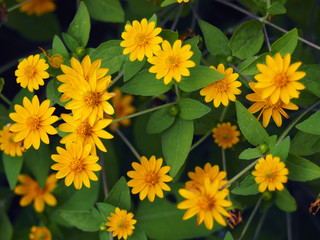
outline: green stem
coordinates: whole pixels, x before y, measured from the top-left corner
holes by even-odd
[[[28,0],[24,2],[22,2],[11,7],[7,9],[7,11],[8,13],[20,7],[21,6],[22,6],[34,0]]]
[[[212,130],[209,131],[195,143],[191,146],[190,151],[191,151],[203,142],[212,132]]]
[[[229,104],[228,106],[225,106],[221,114],[219,121],[222,122],[223,122],[224,119],[228,109]]]
[[[104,192],[105,196],[106,199],[108,195],[108,193],[107,182],[105,170],[104,161],[103,154],[101,150],[99,150],[99,156],[101,168],[102,173],[103,185]]]
[[[252,220],[253,220],[253,218],[257,211],[261,203],[262,199],[261,195],[257,203],[250,216],[239,238],[239,240],[241,240],[243,238],[249,226],[250,225]]]
[[[12,102],[1,93],[0,94],[0,98],[4,101],[9,105],[12,105]]]
[[[175,31],[175,29],[178,23],[180,16],[181,15],[184,3],[181,3],[179,7],[178,12],[171,27],[171,30],[174,31]]]
[[[221,147],[222,157],[223,171],[225,171],[227,173],[226,158],[225,154],[225,150],[222,148]],[[230,195],[228,194],[227,198],[230,202],[231,200]],[[227,176],[226,174],[225,180],[227,180]]]
[[[151,112],[155,111],[162,108],[171,106],[176,104],[176,102],[172,102],[172,103],[165,104],[157,107],[152,108],[142,111],[129,115],[125,116],[126,117],[118,118],[113,120],[112,123],[118,122],[123,120],[135,117]]]
[[[108,89],[118,81],[124,74],[124,70],[118,74],[109,85],[107,88]]]
[[[268,210],[267,210],[263,212],[263,214],[260,219],[256,228],[255,234],[254,235],[253,240],[257,240],[260,233],[260,231],[264,222],[265,219],[268,212]]]
[[[292,226],[291,219],[291,214],[287,212],[286,214],[287,224],[287,236],[288,234],[287,238],[288,240],[292,240],[292,229],[291,224]]]
[[[180,98],[179,88],[177,82],[175,85],[175,91],[177,96],[177,100],[176,101],[178,102]]]
[[[209,66],[211,65],[202,57],[201,56],[201,61],[204,65]]]

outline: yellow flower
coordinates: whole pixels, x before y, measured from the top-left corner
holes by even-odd
[[[46,227],[34,226],[31,229],[31,233],[29,235],[30,240],[51,240],[52,238],[51,233]]]
[[[185,2],[186,2],[186,3],[190,1],[188,0],[177,0],[178,3]]]
[[[75,189],[81,189],[83,184],[88,188],[90,188],[90,180],[97,181],[98,179],[93,171],[97,171],[101,170],[101,166],[96,163],[99,159],[96,155],[89,155],[91,150],[91,145],[84,146],[80,141],[71,143],[69,142],[66,143],[66,149],[60,148],[62,147],[57,147],[58,154],[51,155],[51,158],[57,163],[51,166],[51,169],[58,170],[56,176],[57,180],[65,177],[65,185],[70,186],[74,182]]]
[[[193,61],[189,60],[194,53],[190,50],[192,45],[187,44],[181,47],[181,40],[176,40],[172,48],[168,41],[164,40],[162,44],[162,50],[155,52],[155,56],[148,58],[148,62],[154,65],[148,71],[152,73],[156,73],[156,78],[160,79],[164,77],[164,82],[166,85],[169,84],[173,77],[177,82],[181,82],[181,76],[189,76],[190,74],[188,68],[196,66]]]
[[[280,158],[278,157],[274,157],[270,154],[269,154],[264,158],[260,158],[258,162],[255,166],[256,171],[251,172],[255,176],[255,180],[258,185],[259,183],[259,191],[264,192],[267,187],[269,191],[273,191],[277,190],[281,191],[285,188],[284,187],[283,183],[286,183],[288,179],[287,174],[288,176],[289,172],[287,168],[285,168],[285,164],[284,162],[280,162]]]
[[[34,0],[21,6],[20,9],[21,12],[25,12],[27,15],[31,15],[35,14],[36,16],[40,16],[47,13],[55,11],[56,7],[56,4],[53,2],[56,0]],[[27,0],[17,0],[20,2],[24,2]]]
[[[133,213],[127,213],[127,210],[121,210],[117,207],[116,206],[115,213],[111,213],[111,217],[106,218],[110,221],[104,224],[108,227],[109,227],[108,230],[109,232],[113,231],[113,237],[117,236],[119,240],[120,239],[122,238],[126,240],[129,235],[130,237],[133,233],[133,229],[135,229],[134,224],[138,221],[132,218],[134,217]]]
[[[280,54],[281,53],[277,53],[273,59],[270,55],[266,55],[266,65],[262,64],[257,64],[257,67],[261,73],[255,75],[255,79],[259,82],[253,84],[253,87],[261,90],[261,97],[266,98],[270,97],[271,104],[276,104],[280,98],[285,104],[289,104],[290,98],[299,98],[299,90],[305,89],[305,86],[301,83],[297,81],[303,78],[306,74],[305,72],[297,71],[302,62],[297,62],[291,65],[290,66],[291,59],[291,55],[287,53],[283,59]]]
[[[14,108],[16,112],[8,114],[10,118],[17,123],[10,126],[9,130],[17,133],[14,138],[14,141],[17,142],[24,140],[24,148],[29,149],[32,144],[35,149],[38,149],[40,145],[40,138],[44,143],[49,144],[49,139],[47,134],[53,135],[57,133],[56,129],[50,125],[58,120],[58,116],[51,116],[55,109],[54,107],[49,107],[50,103],[50,100],[46,100],[39,104],[39,98],[35,95],[32,100],[32,102],[26,97],[24,97],[23,102],[23,107],[16,104]]]
[[[44,59],[40,59],[39,60],[40,56],[39,54],[35,55],[35,56],[31,55],[26,59],[23,60],[19,63],[18,68],[15,72],[16,79],[17,83],[20,83],[21,87],[24,88],[28,87],[29,92],[33,92],[33,89],[37,90],[39,89],[39,85],[43,87],[44,83],[43,79],[49,78],[50,75],[45,71],[49,68],[49,66],[45,61]]]
[[[233,204],[231,202],[225,199],[230,192],[226,189],[219,191],[219,180],[215,180],[214,182],[210,182],[209,178],[205,178],[204,183],[200,191],[192,191],[185,189],[179,189],[179,194],[186,199],[180,203],[176,206],[180,209],[188,209],[183,216],[183,220],[189,219],[197,214],[197,225],[199,225],[204,221],[205,225],[208,230],[212,229],[214,225],[214,219],[221,225],[226,226],[225,220],[222,216],[230,217],[230,214],[223,207],[229,207]]]
[[[18,195],[23,195],[23,196],[20,201],[20,206],[24,207],[28,205],[33,201],[34,201],[34,209],[38,212],[43,212],[45,207],[45,203],[51,206],[55,206],[57,203],[56,198],[50,193],[56,188],[57,184],[57,180],[54,175],[55,174],[51,174],[47,179],[45,185],[43,189],[40,189],[38,183],[28,176],[23,174],[20,174],[18,178],[19,182],[21,182],[21,185],[16,186],[14,189],[14,193]]]
[[[61,143],[65,144],[68,142],[78,141],[82,142],[84,146],[88,144],[91,145],[91,153],[96,156],[96,149],[95,145],[102,151],[106,152],[107,151],[105,147],[99,138],[110,139],[114,137],[109,133],[102,129],[104,129],[113,121],[109,119],[101,119],[97,120],[91,125],[87,120],[83,121],[74,119],[74,117],[67,114],[62,114],[61,117],[66,123],[61,124],[59,127],[60,130],[64,132],[70,132],[72,133],[61,139]]]
[[[77,59],[73,57],[71,59],[71,67],[62,64],[60,67],[64,74],[57,76],[58,80],[64,84],[58,87],[58,90],[63,93],[60,100],[64,102],[70,99],[67,93],[73,93],[77,89],[73,86],[78,84],[78,78],[80,77],[84,79],[89,83],[89,76],[96,72],[96,76],[98,84],[106,84],[107,87],[111,80],[111,75],[106,75],[110,69],[104,68],[100,68],[101,64],[101,60],[99,59],[91,63],[91,59],[88,55],[83,58],[81,64]]]
[[[16,134],[10,131],[9,130],[8,126],[4,126],[3,128],[4,129],[0,131],[0,149],[5,152],[4,153],[13,157],[18,156],[22,156],[22,152],[25,151],[24,146],[23,148],[23,143],[22,141],[16,142],[13,140]]]
[[[226,76],[225,77],[224,79],[220,80],[209,85],[205,87],[200,91],[200,95],[205,97],[205,102],[210,102],[213,100],[214,105],[216,108],[220,106],[221,102],[224,106],[228,106],[230,100],[234,102],[236,99],[235,95],[237,95],[241,94],[241,91],[237,88],[242,85],[242,83],[235,80],[238,78],[239,74],[235,73],[233,73],[233,69],[229,67],[226,71],[223,64],[219,64],[217,68],[210,66],[210,68],[214,69]]]
[[[115,110],[117,118],[121,118],[131,114],[135,112],[137,110],[136,109],[132,104],[134,97],[133,95],[128,95],[122,96],[122,93],[119,88],[116,88],[113,90],[115,94],[115,97],[112,98],[112,100]],[[123,121],[113,123],[113,127],[114,126],[119,129],[119,125],[128,126],[130,125],[131,121],[131,119],[127,118],[129,119],[121,120]]]
[[[124,40],[120,44],[120,46],[125,47],[122,54],[129,54],[130,52],[129,60],[133,62],[137,59],[142,62],[144,56],[151,57],[156,52],[160,50],[159,44],[163,41],[161,37],[157,36],[162,30],[161,28],[155,28],[155,22],[151,20],[150,24],[144,17],[140,23],[136,20],[132,21],[132,25],[128,24],[125,27],[126,32],[122,32],[121,36]]]
[[[294,110],[298,110],[298,106],[291,102],[290,101],[287,105],[280,99],[274,104],[270,101],[270,97],[266,98],[267,99],[262,98],[258,91],[252,87],[252,88],[255,92],[256,93],[249,94],[245,97],[250,101],[255,102],[248,110],[253,114],[261,110],[261,111],[257,119],[259,120],[262,114],[263,116],[263,126],[266,127],[268,126],[271,116],[278,127],[282,126],[282,120],[281,113],[285,118],[289,119],[289,115],[282,109]],[[249,85],[252,86],[252,84]]]
[[[219,173],[219,166],[217,165],[211,166],[211,164],[210,163],[206,163],[203,169],[201,167],[197,166],[196,165],[195,172],[188,172],[188,175],[191,180],[186,182],[185,187],[186,189],[191,190],[196,190],[201,191],[199,190],[203,187],[205,178],[209,178],[209,179],[212,184],[215,180],[219,180],[218,188],[222,187],[224,185],[229,181],[225,180],[224,180],[226,176],[227,175],[225,171],[220,171]]]
[[[216,128],[213,129],[213,137],[218,145],[219,146],[223,148],[223,149],[230,148],[235,144],[239,142],[239,140],[240,132],[238,131],[236,126],[231,126],[231,123],[229,122],[226,123],[218,124]]]
[[[148,195],[149,201],[153,202],[156,194],[159,198],[163,198],[163,191],[161,190],[169,191],[171,190],[169,186],[164,182],[170,182],[173,178],[165,174],[170,170],[170,166],[166,166],[162,167],[163,160],[162,158],[156,159],[155,156],[151,156],[150,160],[143,156],[141,158],[141,164],[134,162],[131,164],[135,171],[130,171],[126,174],[133,179],[128,182],[128,186],[132,187],[132,193],[135,194],[139,193],[140,200],[142,200]]]

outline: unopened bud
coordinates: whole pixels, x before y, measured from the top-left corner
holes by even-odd
[[[177,116],[179,113],[179,107],[176,105],[174,105],[170,107],[168,111],[169,114],[173,116]]]
[[[269,148],[267,144],[263,143],[264,144],[260,144],[258,148],[261,153],[263,154],[269,150]]]
[[[83,47],[78,47],[76,50],[76,54],[77,54],[79,58],[81,58],[85,55],[86,51],[87,50]]]
[[[99,228],[100,231],[106,231],[107,229],[107,228],[105,224],[106,223],[102,223]]]
[[[272,193],[268,192],[270,191],[266,191],[262,193],[262,198],[264,201],[268,201],[271,200],[272,196]]]
[[[227,58],[227,62],[230,63],[234,62],[233,61],[233,57],[232,56],[228,56]]]

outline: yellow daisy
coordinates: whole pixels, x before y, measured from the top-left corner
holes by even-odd
[[[130,52],[129,60],[133,62],[137,59],[142,62],[144,56],[151,57],[156,52],[160,50],[159,44],[163,41],[161,37],[157,36],[162,30],[161,28],[155,28],[155,22],[151,21],[149,24],[146,18],[143,18],[140,24],[137,20],[132,21],[132,25],[128,24],[125,27],[126,32],[122,32],[121,36],[124,40],[120,44],[120,46],[125,47],[122,54],[129,54]]]
[[[118,87],[113,90],[113,91],[115,94],[115,95],[112,99],[113,105],[115,109],[116,115],[117,118],[121,118],[131,114],[135,112],[137,110],[136,109],[132,104],[134,97],[133,95],[127,95],[123,96],[122,93]],[[132,120],[128,118],[119,122],[114,122],[113,125],[114,126],[119,129],[119,125],[128,126],[130,125],[131,121]]]
[[[25,12],[27,15],[31,15],[35,14],[36,16],[40,16],[47,13],[55,11],[56,7],[55,0],[34,0],[21,6],[20,9],[21,12]],[[27,0],[17,0],[20,2],[24,2]]]
[[[213,137],[218,145],[219,146],[223,148],[223,149],[230,148],[235,144],[237,144],[239,141],[240,132],[238,131],[236,126],[231,126],[231,123],[229,122],[226,123],[218,124],[216,128],[213,129]]]
[[[22,152],[26,150],[24,148],[23,145],[23,141],[15,142],[13,140],[16,134],[16,133],[11,132],[8,127],[9,126],[5,126],[4,125],[3,130],[0,131],[0,149],[5,152],[4,153],[13,157],[18,156],[22,156]]]
[[[113,237],[117,236],[119,240],[120,239],[122,238],[126,240],[127,238],[133,234],[133,229],[135,229],[134,224],[138,221],[132,218],[135,216],[131,212],[127,213],[127,210],[121,210],[117,207],[116,206],[115,213],[111,213],[111,217],[107,217],[107,218],[109,222],[105,223],[106,226],[110,228],[106,229],[110,232],[113,232]]]
[[[73,116],[66,114],[62,114],[61,117],[65,122],[58,127],[63,132],[70,132],[70,134],[61,139],[61,143],[65,144],[68,142],[78,141],[83,142],[84,146],[88,144],[91,145],[91,153],[96,156],[96,149],[95,144],[101,151],[106,152],[107,150],[99,138],[110,139],[114,137],[109,133],[102,129],[107,127],[113,120],[107,119],[101,119],[97,120],[91,125],[88,120],[82,121],[80,119],[76,120]]]
[[[64,84],[58,87],[58,90],[63,93],[60,100],[64,102],[70,99],[68,93],[76,91],[76,88],[73,86],[78,84],[78,77],[82,78],[89,82],[89,76],[96,72],[96,76],[98,84],[106,84],[106,88],[111,81],[111,75],[106,75],[110,69],[104,68],[100,68],[101,64],[101,60],[99,59],[91,63],[91,59],[88,55],[83,58],[81,64],[77,59],[73,57],[71,59],[71,67],[62,64],[60,67],[64,74],[57,76],[58,80]]]
[[[225,171],[219,171],[219,166],[217,165],[211,166],[211,164],[210,163],[206,163],[203,169],[201,167],[197,166],[195,167],[195,171],[193,172],[188,172],[188,175],[191,180],[186,182],[185,188],[189,190],[196,190],[201,191],[199,190],[203,187],[205,178],[209,178],[209,179],[212,184],[215,180],[219,180],[218,188],[222,187],[224,185],[229,181],[225,180],[224,180],[226,176],[227,175]]]
[[[34,209],[38,212],[43,212],[45,207],[45,203],[51,206],[55,206],[57,203],[56,199],[52,194],[51,192],[56,188],[57,184],[57,180],[54,175],[55,174],[51,174],[47,179],[44,187],[42,190],[39,186],[38,183],[28,176],[23,174],[20,174],[18,178],[19,182],[21,182],[21,185],[16,186],[14,189],[14,193],[18,195],[23,195],[23,196],[20,201],[20,206],[24,207],[28,205],[32,202],[34,201]]]
[[[151,156],[150,160],[143,156],[141,158],[141,164],[134,162],[131,164],[135,171],[130,171],[126,174],[133,179],[128,182],[128,186],[132,187],[132,193],[135,194],[139,193],[140,200],[142,200],[148,195],[149,201],[153,202],[156,194],[159,198],[163,198],[163,191],[161,190],[169,191],[171,190],[169,186],[164,182],[168,182],[172,181],[172,177],[165,174],[169,171],[171,167],[167,166],[162,167],[163,160],[162,158],[156,159],[155,156]]]
[[[188,0],[177,0],[178,3],[185,2],[186,2],[186,3],[190,1]]]
[[[10,118],[17,123],[10,126],[9,130],[17,133],[14,138],[14,141],[17,142],[24,140],[24,148],[29,149],[32,144],[35,149],[38,149],[40,145],[40,138],[44,143],[49,144],[48,134],[53,135],[58,133],[55,128],[50,125],[58,120],[58,117],[52,115],[55,109],[54,107],[49,107],[50,103],[50,100],[46,100],[39,104],[39,98],[35,95],[32,100],[32,102],[26,97],[24,97],[23,102],[23,107],[16,104],[14,108],[16,112],[8,114]]]
[[[252,88],[255,92],[256,93],[249,94],[245,97],[250,101],[255,102],[248,110],[253,114],[261,110],[261,111],[257,119],[259,120],[262,114],[263,116],[263,125],[266,129],[270,121],[271,116],[278,127],[282,126],[282,120],[281,113],[285,118],[289,119],[289,115],[284,111],[284,109],[293,110],[298,110],[298,106],[291,102],[290,101],[287,105],[280,99],[275,103],[274,104],[270,101],[270,97],[266,98],[267,99],[262,98],[258,91],[256,89]],[[252,86],[251,83],[250,86]]]
[[[236,99],[235,95],[237,95],[241,94],[241,90],[237,89],[243,84],[239,81],[236,81],[237,77],[238,79],[239,74],[235,73],[233,73],[233,69],[229,68],[225,70],[225,68],[223,64],[219,64],[217,68],[210,66],[210,68],[214,69],[223,74],[225,77],[224,79],[220,80],[209,85],[205,87],[200,91],[200,95],[205,97],[205,102],[210,102],[213,100],[214,105],[216,108],[220,106],[221,102],[224,106],[228,106],[229,102],[229,100],[234,102]]]
[[[154,65],[148,71],[152,73],[156,73],[156,78],[160,79],[164,77],[164,82],[166,85],[169,84],[173,77],[177,82],[181,82],[181,76],[189,76],[190,74],[188,68],[196,66],[193,61],[189,60],[194,53],[190,50],[192,45],[187,44],[181,47],[181,40],[176,40],[172,47],[168,41],[164,40],[162,44],[162,50],[155,52],[155,56],[148,58],[148,62]]]
[[[31,229],[31,233],[29,235],[30,240],[50,240],[52,239],[51,232],[45,227],[37,226],[33,226]]]
[[[45,61],[44,59],[40,59],[39,60],[40,56],[39,54],[35,55],[31,55],[27,58],[23,60],[19,63],[18,68],[15,72],[16,79],[17,83],[20,83],[21,87],[24,88],[28,87],[29,92],[33,92],[33,89],[37,90],[39,89],[39,85],[43,87],[44,83],[43,79],[47,79],[50,75],[45,71],[49,68],[49,66]]]
[[[307,74],[305,72],[297,71],[301,64],[301,62],[297,62],[290,65],[291,59],[291,55],[287,53],[283,59],[280,54],[281,53],[277,53],[273,59],[270,55],[266,55],[266,64],[257,64],[257,67],[261,73],[255,75],[255,79],[259,82],[253,84],[253,88],[260,89],[262,98],[266,98],[270,97],[271,104],[276,104],[280,98],[285,104],[289,104],[290,98],[299,98],[299,90],[305,89],[305,86],[301,83],[297,81],[301,79]]]
[[[269,191],[273,191],[277,190],[281,191],[285,188],[284,187],[283,183],[286,183],[288,179],[287,174],[288,176],[289,172],[287,168],[285,168],[285,163],[280,161],[280,157],[274,157],[270,154],[269,154],[264,158],[260,158],[258,162],[255,166],[256,171],[251,172],[255,176],[255,180],[258,185],[259,183],[259,191],[264,192],[267,187]]]
[[[74,182],[75,189],[81,189],[83,184],[88,188],[90,188],[90,180],[97,181],[98,179],[93,171],[101,171],[101,166],[96,162],[100,159],[95,155],[90,155],[91,145],[89,144],[85,146],[79,141],[71,143],[69,142],[66,143],[66,149],[60,148],[62,147],[57,147],[58,154],[51,155],[51,158],[57,163],[51,166],[51,169],[58,170],[56,176],[57,180],[65,177],[65,185],[70,186]]]
[[[220,225],[226,226],[226,222],[223,216],[230,217],[230,215],[225,209],[225,207],[229,207],[233,204],[231,202],[224,199],[229,195],[229,191],[226,188],[219,192],[219,180],[215,180],[214,182],[210,182],[209,178],[205,178],[201,191],[192,191],[185,189],[179,189],[179,194],[186,199],[180,203],[176,206],[180,209],[188,209],[183,216],[183,220],[189,219],[195,215],[197,215],[197,225],[199,225],[204,221],[206,228],[210,230],[213,228],[215,219]]]

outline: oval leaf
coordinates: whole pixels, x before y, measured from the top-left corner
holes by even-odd
[[[296,124],[296,128],[304,132],[317,135],[320,135],[320,111],[317,111],[317,112],[313,114],[307,119],[297,125]]]
[[[83,0],[86,4],[91,17],[96,20],[106,22],[110,22],[119,23],[124,22],[124,12],[120,3],[119,0]]]
[[[287,137],[273,148],[272,148],[270,152],[274,158],[274,156],[278,156],[279,157],[281,161],[285,161],[288,155],[288,154],[290,147],[290,138],[289,136]]]
[[[15,187],[23,164],[23,157],[21,156],[22,157],[17,156],[13,157],[4,153],[3,153],[2,157],[4,166],[4,168],[9,184],[11,190]]]
[[[254,176],[250,174],[242,181],[241,181],[240,185],[232,189],[231,191],[233,194],[242,195],[254,195],[258,193],[259,193],[258,186],[259,185],[255,182],[255,178]]]
[[[130,191],[126,181],[124,177],[121,177],[118,181],[113,187],[111,191],[108,195],[104,202],[112,205],[117,206],[121,209],[124,209],[129,210],[131,207],[131,200]]]
[[[162,132],[168,128],[174,123],[175,119],[175,117],[168,113],[168,108],[162,108],[155,112],[151,115],[147,124],[146,131],[151,134],[161,133]]]
[[[275,200],[274,200],[277,207],[283,211],[288,212],[292,212],[296,211],[297,207],[297,204],[295,200],[286,188],[285,187],[283,191],[276,191],[275,194]]]
[[[198,101],[193,99],[188,98],[184,98],[184,99],[179,100],[178,105],[180,110],[179,112],[179,116],[183,119],[187,120],[191,120],[195,119],[200,118],[208,113],[211,109],[205,105]]]
[[[282,36],[281,38],[274,42],[271,46],[271,53],[275,54],[278,52],[283,56],[287,54],[288,53],[292,54],[294,51],[297,45],[298,39],[298,33],[296,28],[295,28],[290,31]]]

